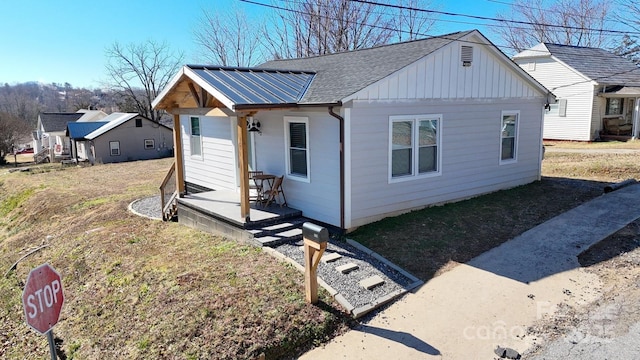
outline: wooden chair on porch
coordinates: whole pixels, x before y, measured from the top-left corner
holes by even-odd
[[[260,204],[264,200],[263,198],[264,190],[262,186],[262,182],[258,182],[254,179],[256,175],[263,175],[263,171],[249,171],[248,173],[250,182],[249,185],[249,200],[257,203],[255,204]]]
[[[279,203],[281,207],[283,206],[287,206],[286,198],[284,192],[282,188],[282,183],[284,176],[279,176],[281,177],[276,177],[272,187],[268,192],[267,203],[266,201],[266,206],[269,206],[270,203],[275,201],[277,204],[281,194],[283,202]]]

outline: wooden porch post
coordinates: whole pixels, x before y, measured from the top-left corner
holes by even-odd
[[[247,132],[247,114],[243,114],[237,117],[237,128],[238,158],[240,182],[240,193],[241,217],[248,221],[250,220],[249,189],[248,161],[247,142],[248,133]]]
[[[183,155],[181,138],[180,115],[178,114],[173,114],[173,131],[174,153],[174,157],[176,177],[176,188],[179,198],[183,196],[185,190],[184,179]]]

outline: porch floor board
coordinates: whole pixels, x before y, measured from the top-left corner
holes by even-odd
[[[262,224],[266,224],[272,222],[276,223],[278,220],[303,215],[300,210],[285,206],[281,206],[277,204],[271,204],[267,207],[260,204],[250,203],[249,223],[241,216],[241,212],[239,196],[237,192],[220,190],[185,195],[187,196],[178,199],[178,203],[189,207],[202,213],[244,229],[249,229]]]

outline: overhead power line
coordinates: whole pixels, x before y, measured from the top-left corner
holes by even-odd
[[[464,17],[479,20],[491,21],[503,23],[509,23],[523,25],[556,28],[560,29],[575,30],[606,33],[613,34],[625,35],[629,34],[640,35],[640,32],[627,31],[607,29],[598,29],[561,25],[540,23],[516,20],[511,20],[503,19],[481,16],[465,14],[418,8],[399,5],[393,5],[365,0],[348,0],[354,2],[384,7],[400,9],[442,15],[460,17]]]

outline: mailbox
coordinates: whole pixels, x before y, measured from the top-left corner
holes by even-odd
[[[328,230],[325,228],[315,224],[306,221],[303,225],[302,230],[303,234],[303,238],[313,241],[317,243],[328,242],[329,238]]]

